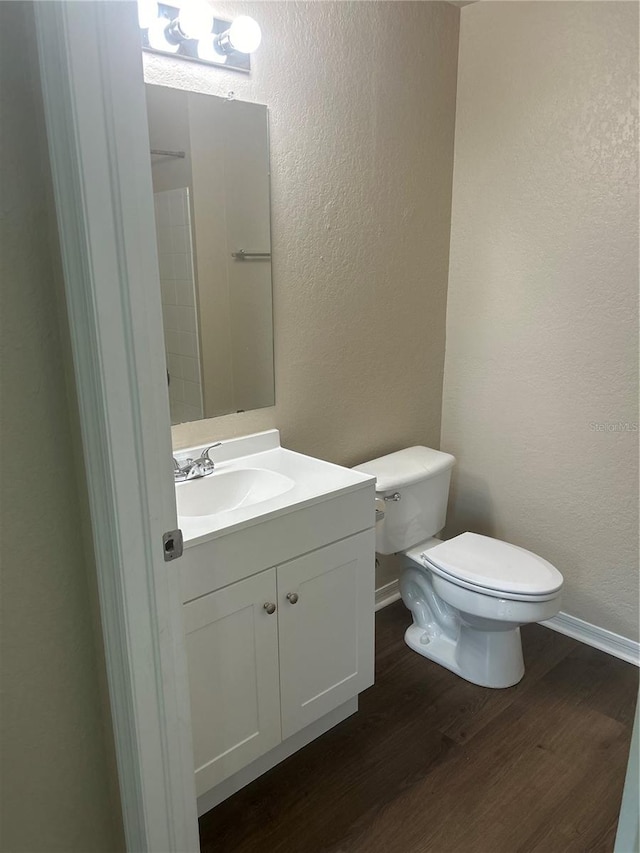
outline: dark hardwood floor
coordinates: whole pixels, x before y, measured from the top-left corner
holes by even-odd
[[[492,690],[471,685],[405,647],[402,636],[411,616],[399,602],[377,613],[376,685],[360,696],[360,711],[200,819],[202,853],[353,853],[512,853],[529,852],[612,851],[626,767],[638,684],[637,668],[536,624],[522,629],[526,672],[521,684],[507,690]]]

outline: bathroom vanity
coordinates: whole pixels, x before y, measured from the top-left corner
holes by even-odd
[[[194,758],[199,814],[204,812],[357,710],[357,695],[374,681],[375,478],[281,448],[277,429],[255,435],[227,441],[210,452],[216,468],[209,476],[176,484],[179,523],[186,541],[183,557],[179,562],[190,686]],[[175,455],[179,462],[201,454],[200,446]]]

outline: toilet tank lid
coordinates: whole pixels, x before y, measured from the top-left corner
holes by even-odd
[[[450,454],[422,446],[414,446],[378,458],[354,467],[354,470],[375,476],[377,481],[376,486],[376,492],[386,492],[398,489],[413,484],[451,468],[455,462],[455,458]]]

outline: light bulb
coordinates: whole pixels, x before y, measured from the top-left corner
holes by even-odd
[[[140,29],[148,29],[152,23],[158,16],[158,8],[156,0],[138,0],[137,6],[138,8],[138,18]]]
[[[228,36],[231,47],[235,50],[239,52],[248,54],[253,52],[259,47],[261,40],[261,29],[257,22],[249,16],[241,15],[234,19],[228,31]]]
[[[210,4],[205,0],[185,0],[178,17],[179,27],[184,36],[189,39],[204,39],[210,34],[212,29],[214,16]]]
[[[165,52],[173,53],[178,52],[179,44],[174,44],[169,41],[166,36],[166,28],[169,22],[166,18],[157,18],[150,25],[148,31],[148,38],[149,44],[153,49]]]
[[[221,53],[214,47],[214,38],[206,38],[198,41],[197,46],[197,54],[200,59],[211,62],[222,64],[226,63],[227,59],[227,55]]]

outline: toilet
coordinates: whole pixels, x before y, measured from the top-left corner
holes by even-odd
[[[417,445],[359,465],[355,469],[376,477],[376,551],[381,554],[403,554],[403,567],[399,581],[402,600],[412,614],[413,622],[404,635],[407,645],[420,654],[442,665],[468,681],[485,687],[506,688],[519,682],[524,674],[520,625],[549,619],[559,611],[563,581],[561,573],[550,563],[530,551],[487,536],[466,532],[444,542],[435,536],[444,528],[451,474],[455,459],[452,455]]]

